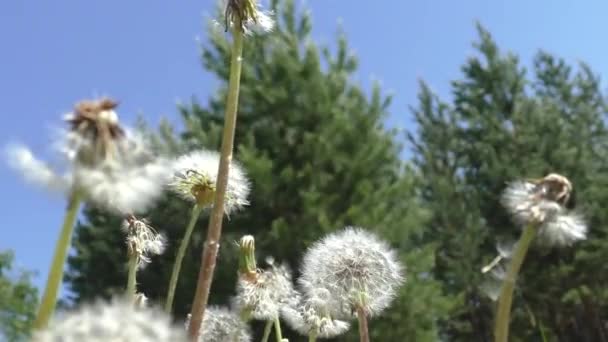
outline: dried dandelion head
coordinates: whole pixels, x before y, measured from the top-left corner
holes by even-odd
[[[144,265],[150,262],[150,255],[159,255],[164,252],[166,245],[166,240],[163,235],[158,233],[154,228],[149,225],[147,219],[137,219],[134,215],[129,215],[123,223],[122,229],[126,234],[126,242],[128,249],[130,255],[134,255],[138,257],[140,267],[146,266]]]
[[[275,25],[274,21],[271,17],[271,13],[263,11],[260,8],[257,0],[223,0],[224,4],[224,24],[226,32],[233,24],[240,28],[242,32],[248,34],[253,31],[262,33],[271,31]]]
[[[538,234],[541,243],[558,246],[569,245],[576,241],[586,239],[587,227],[581,215],[565,208],[573,188],[571,182],[564,176],[553,173],[543,178],[523,181],[511,182],[503,193],[501,200],[504,207],[511,213],[515,222],[521,225],[535,224],[538,229]]]
[[[169,185],[173,191],[187,200],[195,202],[201,207],[208,207],[213,205],[215,194],[217,180],[220,155],[218,153],[204,150],[199,150],[180,157],[173,164],[174,175]],[[230,164],[224,211],[228,214],[249,204],[247,197],[249,193],[249,182],[239,164],[234,161]]]
[[[102,341],[126,342],[137,341],[144,342],[187,341],[185,331],[179,327],[172,326],[170,317],[162,312],[155,309],[136,309],[131,301],[115,300],[109,303],[100,301],[90,305],[84,305],[76,311],[57,316],[47,329],[35,332],[32,341],[37,342],[52,342],[63,341],[68,342],[87,341],[91,342]]]
[[[379,313],[389,306],[404,280],[402,267],[395,252],[384,242],[371,233],[360,228],[348,227],[343,230],[329,235],[313,245],[306,253],[304,257],[302,275],[300,279],[300,284],[306,296],[313,297],[321,290],[326,290],[331,295],[327,300],[327,307],[334,318],[351,317],[357,308],[364,309],[368,315],[373,315]]]

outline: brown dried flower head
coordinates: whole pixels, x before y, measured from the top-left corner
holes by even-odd
[[[529,181],[536,186],[535,191],[540,198],[557,202],[562,205],[565,205],[569,200],[572,189],[572,184],[566,177],[552,172],[543,178]]]
[[[117,101],[107,98],[103,98],[98,100],[83,100],[75,105],[73,113],[66,118],[72,132],[76,133],[93,147],[92,155],[80,155],[80,161],[91,163],[98,161],[99,159],[104,160],[111,157],[114,149],[113,142],[124,137],[125,133],[119,124],[118,117],[114,110],[118,105]]]

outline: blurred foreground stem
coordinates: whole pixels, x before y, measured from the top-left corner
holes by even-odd
[[[505,278],[502,284],[497,310],[495,322],[494,339],[495,342],[508,342],[510,315],[513,297],[513,292],[516,280],[530,245],[535,236],[536,228],[534,224],[529,224],[523,230],[520,238],[515,247],[509,267]]]
[[[235,24],[232,28],[232,34],[233,38],[228,92],[227,96],[223,135],[218,173],[214,203],[207,232],[207,236],[204,246],[195,295],[192,305],[191,318],[188,333],[192,341],[197,341],[209,295],[213,277],[222,229],[222,223],[224,212],[224,204],[228,180],[229,166],[231,162],[236,124],[242,60],[243,40],[243,33],[240,26]]]
[[[64,264],[71,244],[71,239],[77,215],[82,199],[81,193],[74,189],[69,196],[68,201],[68,205],[59,237],[56,244],[53,259],[49,271],[45,289],[43,294],[38,312],[33,326],[35,330],[42,329],[46,327],[55,309],[59,290],[61,286],[62,281]]]
[[[367,316],[362,306],[358,306],[357,309],[357,315],[359,326],[359,328],[360,342],[369,342],[369,336],[368,325]]]

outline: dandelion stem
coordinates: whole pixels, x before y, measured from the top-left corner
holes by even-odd
[[[281,328],[280,321],[279,317],[277,316],[274,320],[275,334],[276,340],[277,342],[281,342],[283,341]]]
[[[197,340],[208,299],[213,277],[222,229],[222,223],[224,211],[224,203],[228,180],[229,166],[231,162],[236,124],[239,91],[242,62],[243,34],[239,25],[232,25],[233,41],[228,92],[226,106],[224,127],[220,158],[214,203],[209,223],[206,241],[204,246],[195,295],[192,305],[191,322],[189,329],[189,335],[192,340]]]
[[[507,342],[508,340],[510,318],[510,314],[512,303],[514,286],[519,272],[527,252],[532,241],[535,236],[536,228],[534,224],[529,224],[523,231],[519,240],[516,245],[506,276],[503,282],[497,308],[494,334],[495,342]]]
[[[53,258],[49,272],[45,289],[37,315],[33,327],[37,330],[45,328],[55,308],[58,294],[62,282],[63,270],[65,261],[71,242],[71,238],[77,215],[82,199],[80,192],[75,189],[70,195],[68,200],[69,202],[61,231],[56,244]]]
[[[127,286],[126,291],[128,298],[132,299],[135,296],[137,287],[136,282],[136,276],[138,265],[139,258],[136,252],[131,252],[129,256],[128,265],[128,275]]]
[[[274,323],[272,320],[268,320],[265,325],[263,337],[261,341],[264,342],[268,342],[269,337],[272,330],[273,324]]]
[[[359,327],[360,342],[369,342],[369,334],[368,327],[367,316],[364,309],[360,306],[358,306],[357,309],[357,315],[358,319]]]
[[[167,313],[171,313],[176,287],[184,256],[187,248],[195,225],[203,208],[196,204],[192,207],[190,219],[179,247],[173,267],[168,290],[165,305],[165,310]]]
[[[308,342],[316,342],[316,333],[314,332],[310,332],[308,339]]]

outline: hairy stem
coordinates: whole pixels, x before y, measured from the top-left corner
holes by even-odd
[[[128,265],[128,276],[126,292],[129,299],[133,299],[136,293],[137,289],[136,276],[139,260],[137,253],[131,252],[129,256]]]
[[[535,236],[536,230],[535,225],[531,224],[525,227],[517,244],[505,278],[503,281],[497,309],[494,333],[495,342],[507,342],[508,340],[511,307],[513,298],[513,292],[516,280],[530,245]]]
[[[77,215],[82,199],[81,195],[78,190],[73,190],[69,197],[69,201],[61,231],[58,239],[56,243],[53,259],[50,267],[45,289],[41,302],[33,327],[37,330],[45,328],[49,321],[56,306],[58,293],[61,286],[64,265],[71,242],[72,235]]]
[[[238,100],[242,62],[243,34],[239,25],[232,25],[233,40],[229,84],[226,107],[223,135],[214,204],[209,223],[206,241],[204,246],[195,295],[192,305],[191,320],[188,333],[192,340],[197,340],[199,333],[208,299],[213,277],[222,229],[222,223],[224,212],[224,203],[228,180],[229,166],[232,159],[232,155],[237,115]]]
[[[167,313],[171,313],[177,283],[183,260],[195,225],[203,208],[196,204],[192,207],[190,218],[183,237],[180,243],[172,271],[165,304],[165,310]]]
[[[269,337],[272,330],[273,323],[275,323],[271,320],[268,320],[265,325],[263,337],[261,341],[264,342],[268,342]]]
[[[357,315],[359,326],[359,330],[360,342],[369,342],[369,334],[367,316],[364,309],[360,306],[358,306],[357,309]]]

